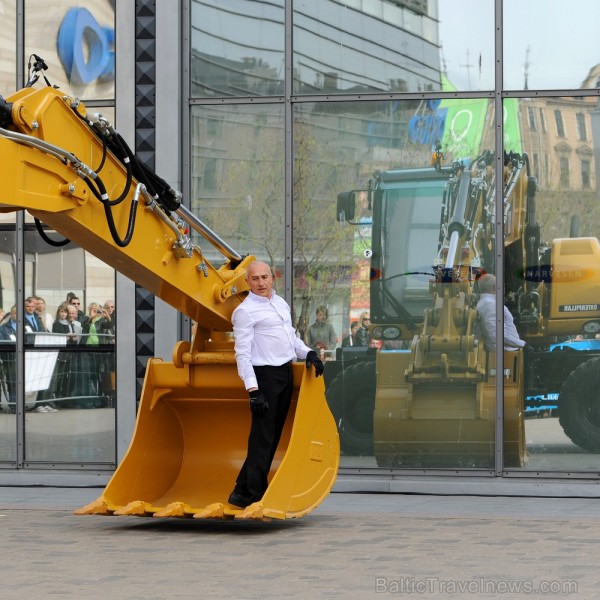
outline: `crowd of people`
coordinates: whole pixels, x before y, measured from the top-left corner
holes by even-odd
[[[38,391],[34,411],[39,412],[55,412],[59,409],[56,400],[61,399],[61,406],[78,406],[78,399],[96,398],[102,395],[112,380],[114,369],[114,353],[74,352],[75,346],[97,347],[115,344],[116,314],[114,300],[108,300],[102,304],[95,302],[88,303],[87,313],[83,311],[80,298],[73,292],[69,292],[54,314],[48,311],[44,297],[30,296],[25,299],[23,317],[25,346],[67,346],[58,356],[49,388]],[[10,409],[14,412],[16,392],[15,363],[15,350],[2,352],[0,347],[0,381]],[[0,342],[16,343],[18,322],[16,306],[12,306],[8,314],[0,309]]]
[[[335,358],[334,354],[338,341],[337,335],[333,326],[329,321],[328,311],[325,306],[321,305],[316,308],[315,321],[310,325],[307,335],[307,342],[308,346],[318,353],[322,360],[330,360]],[[370,321],[369,312],[362,312],[358,320],[351,321],[347,335],[342,338],[341,347],[372,347],[379,348],[379,340],[372,339],[369,331]]]

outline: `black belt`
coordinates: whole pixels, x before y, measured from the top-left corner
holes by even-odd
[[[291,360],[281,365],[267,365],[253,366],[254,369],[263,369],[267,368],[276,369],[281,369],[286,368],[292,365],[292,361]]]

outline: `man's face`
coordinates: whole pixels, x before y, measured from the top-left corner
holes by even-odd
[[[251,263],[247,270],[247,280],[253,293],[259,296],[266,297],[270,297],[272,292],[273,280],[272,274],[270,269],[265,263]]]
[[[68,315],[68,320],[72,321],[76,320],[77,314],[77,307],[71,304],[67,307]]]
[[[30,315],[34,313],[35,307],[35,302],[31,301],[27,302],[25,302],[25,312]]]
[[[70,305],[75,307],[76,311],[78,311],[81,303],[79,299],[78,299],[75,298],[70,301]]]
[[[36,312],[41,313],[43,313],[45,310],[45,301],[41,299],[37,299],[36,302],[35,306]]]

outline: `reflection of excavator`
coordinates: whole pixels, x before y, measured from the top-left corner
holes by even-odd
[[[479,344],[477,328],[477,278],[484,272],[496,272],[495,228],[497,193],[493,154],[485,153],[468,166],[458,162],[450,167],[442,166],[439,151],[433,168],[378,172],[371,190],[345,192],[338,196],[337,219],[357,223],[355,210],[363,196],[372,209],[371,270],[370,295],[371,335],[382,341],[382,351],[367,350],[362,356],[340,353],[344,365],[335,378],[329,377],[327,396],[340,430],[343,452],[375,455],[379,466],[479,467],[494,468],[497,414],[495,401],[496,358]],[[600,306],[597,302],[599,243],[590,237],[554,240],[549,248],[542,245],[535,213],[535,180],[529,176],[526,155],[506,154],[504,159],[502,204],[497,210],[504,223],[505,302],[515,317],[521,336],[537,349],[523,358],[523,352],[504,352],[503,397],[505,467],[518,467],[524,465],[524,398],[544,397],[559,390],[567,377],[565,355],[550,349],[557,337],[600,329]],[[574,441],[590,451],[600,447],[600,421],[587,401],[570,393],[570,404],[559,409],[564,430]],[[591,356],[571,352],[570,370]],[[568,286],[561,279],[564,273],[572,273]]]
[[[192,342],[181,341],[174,347],[172,364],[154,358],[148,362],[135,430],[130,448],[100,497],[77,513],[262,519],[299,517],[311,511],[327,496],[334,482],[339,461],[339,443],[336,427],[325,400],[322,381],[302,364],[294,365],[296,388],[290,414],[273,465],[268,489],[260,501],[242,510],[227,505],[227,498],[245,456],[250,420],[247,395],[237,374],[230,331],[230,315],[246,294],[245,268],[254,257],[241,257],[181,204],[181,195],[138,162],[121,137],[103,117],[87,114],[82,103],[50,87],[37,90],[27,87],[4,100],[0,97],[0,179],[2,183],[1,212],[23,209],[195,320],[198,325]],[[222,253],[226,260],[219,268],[213,267],[187,235],[190,226]]]

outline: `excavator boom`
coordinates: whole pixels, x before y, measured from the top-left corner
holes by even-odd
[[[245,457],[250,421],[247,394],[237,373],[231,334],[231,314],[248,292],[244,271],[254,256],[242,257],[181,204],[181,194],[138,162],[121,137],[101,115],[90,116],[82,103],[51,87],[39,89],[28,87],[0,101],[0,176],[2,183],[0,212],[24,210],[193,319],[198,325],[192,342],[182,341],[174,347],[172,363],[153,358],[148,362],[136,424],[130,447],[101,496],[76,514],[132,515],[166,517],[281,519],[306,515],[327,496],[336,478],[339,461],[339,442],[336,426],[325,399],[323,382],[301,364],[294,365],[294,398],[269,479],[270,484],[262,500],[242,510],[225,503]],[[192,228],[224,255],[223,265],[213,266],[189,235]]]
[[[12,106],[13,123],[20,131],[1,130],[0,149],[3,159],[0,165],[3,188],[0,210],[6,212],[21,208],[133,280],[200,324],[203,328],[224,331],[231,330],[230,314],[243,299],[242,293],[247,290],[244,268],[253,257],[243,259],[231,250],[228,262],[217,269],[203,257],[200,247],[193,245],[186,230],[200,222],[181,205],[174,211],[166,211],[142,184],[130,183],[126,199],[108,207],[113,221],[106,217],[107,206],[95,197],[87,182],[101,181],[110,201],[123,192],[128,178],[126,167],[113,153],[104,151],[102,137],[107,129],[102,121],[94,128],[81,113],[82,104],[71,107],[72,99],[51,88],[34,89],[27,88],[7,100]],[[125,246],[123,239],[131,218],[135,219],[131,238]],[[85,170],[101,163],[104,153],[105,161],[100,173],[87,174]],[[205,227],[202,233],[214,233]],[[69,151],[61,150],[67,144]]]

